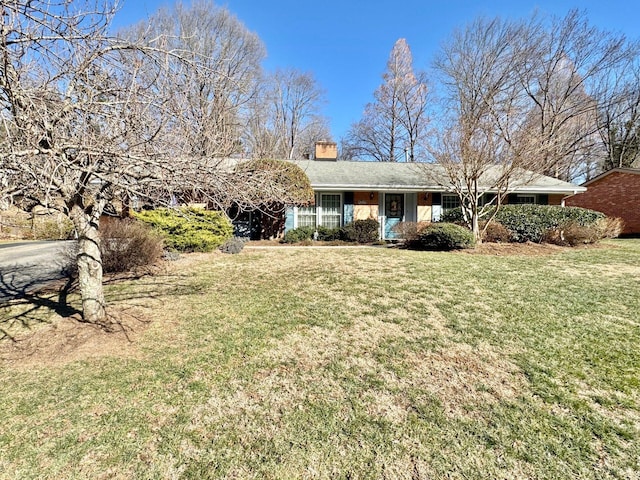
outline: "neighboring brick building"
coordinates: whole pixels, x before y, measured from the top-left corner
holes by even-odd
[[[622,168],[618,168],[607,171],[582,185],[588,188],[586,192],[566,198],[565,202],[566,206],[577,206],[591,209],[602,212],[608,216],[622,218],[624,222],[623,234],[640,234],[640,169]]]

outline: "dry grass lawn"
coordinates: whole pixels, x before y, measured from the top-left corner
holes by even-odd
[[[529,246],[508,248],[486,247],[476,254],[415,252],[381,248],[245,249],[240,255],[202,254],[185,256],[152,275],[107,285],[112,314],[121,322],[121,332],[107,335],[73,318],[61,318],[43,303],[0,307],[0,326],[6,334],[0,342],[0,398],[4,415],[0,436],[0,478],[264,478],[425,479],[448,478],[640,478],[640,240],[623,240],[587,250]]]

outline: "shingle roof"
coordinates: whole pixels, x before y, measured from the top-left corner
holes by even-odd
[[[364,191],[374,190],[395,191],[443,191],[443,186],[449,183],[443,167],[437,164],[381,162],[347,161],[331,161],[303,160],[293,162],[304,170],[310,180],[312,187],[316,190],[341,190]],[[518,192],[572,194],[585,191],[583,187],[546,176],[524,172],[520,180],[511,184]]]

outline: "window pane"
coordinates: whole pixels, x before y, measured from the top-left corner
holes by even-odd
[[[516,203],[519,204],[535,204],[535,196],[533,195],[523,195],[519,194],[516,198]]]
[[[322,208],[321,221],[321,225],[331,228],[336,228],[340,227],[341,221],[341,199],[339,194],[327,194],[321,196],[321,204]]]
[[[316,226],[316,206],[306,206],[304,207],[298,207],[298,227],[305,227],[309,226],[314,227]]]
[[[456,208],[460,206],[460,201],[458,196],[456,195],[442,195],[442,208],[443,212]]]

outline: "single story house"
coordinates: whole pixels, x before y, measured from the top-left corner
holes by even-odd
[[[315,192],[315,204],[309,206],[287,207],[285,217],[285,231],[304,226],[340,227],[356,220],[374,218],[381,223],[380,238],[393,239],[398,236],[393,227],[400,222],[438,221],[443,213],[459,206],[458,196],[441,185],[446,185],[443,167],[436,164],[348,161],[338,161],[330,154],[319,158],[316,152],[316,160],[305,160],[293,161],[306,173]],[[526,182],[516,183],[506,202],[552,205],[562,205],[565,197],[586,191],[586,188],[546,176],[531,174]]]
[[[629,235],[634,234],[640,234],[640,168],[614,168],[584,183],[582,187],[588,187],[588,191],[566,198],[566,205],[583,207],[602,212],[611,217],[620,217],[624,223],[623,234]]]

